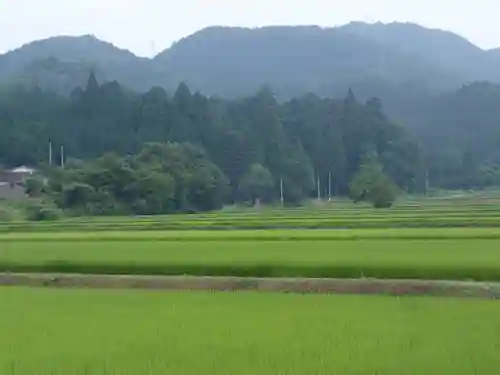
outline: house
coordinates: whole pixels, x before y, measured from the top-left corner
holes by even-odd
[[[0,182],[0,200],[4,199],[13,200],[21,199],[25,197],[26,197],[25,190],[24,186],[17,184],[12,185],[7,182]]]
[[[18,199],[23,198],[27,195],[25,193],[24,182],[27,178],[35,173],[34,169],[25,166],[21,166],[16,168],[8,170],[0,170],[0,199]]]

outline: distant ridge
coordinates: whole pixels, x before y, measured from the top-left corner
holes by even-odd
[[[243,95],[254,91],[263,85],[270,85],[282,98],[311,91],[323,95],[337,95],[352,87],[365,95],[379,94],[389,90],[405,90],[435,92],[457,89],[463,84],[478,81],[500,82],[500,49],[483,50],[461,36],[447,31],[426,28],[410,23],[373,23],[353,22],[343,26],[332,28],[313,26],[272,26],[253,28],[213,26],[205,28],[180,40],[151,59],[139,57],[130,52],[98,39],[94,35],[60,36],[32,42],[0,56],[0,83],[37,86],[67,94],[71,86],[80,85],[82,73],[90,69],[97,70],[104,81],[116,80],[135,90],[145,91],[154,86],[161,86],[172,92],[180,82],[186,82],[190,88],[209,94],[228,96]],[[56,80],[62,74],[67,78]]]

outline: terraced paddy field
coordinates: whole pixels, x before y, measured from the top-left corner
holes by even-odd
[[[204,214],[151,217],[70,218],[54,222],[32,223],[24,221],[0,222],[0,286],[0,308],[0,371],[1,375],[202,374],[338,374],[343,375],[496,374],[500,363],[500,202],[497,197],[424,200],[401,203],[389,210],[375,210],[365,206],[339,202],[309,208],[241,210]],[[232,290],[236,293],[215,293],[206,290]],[[476,299],[450,297],[480,297]]]
[[[440,374],[447,375],[495,374],[498,370],[500,343],[500,304],[493,301],[443,298],[332,296],[241,293],[196,293],[0,288],[0,304],[2,311],[0,322],[0,373],[4,375],[129,374],[174,374],[178,375],[223,374],[275,375],[332,374],[351,375],[355,374],[414,375]]]
[[[500,281],[500,229],[471,228],[438,230],[416,229],[395,230],[321,231],[200,232],[74,233],[17,233],[0,235],[0,272],[50,272],[100,274],[179,275],[206,276],[277,277],[344,278],[413,279],[448,280]]]
[[[236,209],[219,212],[188,215],[184,214],[163,216],[142,217],[69,218],[54,222],[30,222],[24,221],[0,222],[0,233],[27,232],[54,232],[141,231],[155,231],[234,230],[291,229],[342,229],[381,228],[435,228],[500,227],[500,198],[452,199],[425,199],[414,201],[405,200],[391,209],[377,210],[365,205],[356,205],[344,201],[322,204],[299,208],[282,208]]]

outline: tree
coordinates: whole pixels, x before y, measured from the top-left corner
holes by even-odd
[[[221,208],[226,198],[228,190],[228,180],[220,169],[212,162],[201,148],[189,143],[147,143],[135,158],[137,162],[160,173],[167,173],[173,177],[175,192],[173,200],[176,211],[197,210],[206,211]]]
[[[28,196],[33,197],[40,197],[44,192],[45,184],[43,178],[40,176],[30,176],[32,177],[27,178],[25,182],[25,192]]]
[[[94,187],[90,186],[89,184],[77,182],[71,182],[70,184],[64,185],[60,196],[61,200],[60,202],[63,207],[69,208],[84,207],[92,199],[95,192]]]
[[[48,201],[44,200],[36,200],[30,202],[26,209],[27,219],[31,221],[54,221],[59,219],[62,215],[61,211],[55,206],[53,202]]]
[[[139,177],[135,174],[142,169],[170,175],[174,190],[173,197],[161,210],[176,211],[217,209],[227,202],[253,198],[241,193],[240,185],[244,174],[257,164],[270,171],[276,188],[282,180],[285,202],[298,204],[315,193],[315,175],[325,182],[331,177],[331,192],[342,196],[349,192],[349,185],[367,152],[377,152],[387,172],[398,185],[410,191],[422,181],[421,152],[404,128],[391,123],[383,113],[381,101],[373,99],[364,104],[351,90],[345,100],[322,98],[313,94],[283,102],[276,100],[272,91],[265,87],[250,97],[230,100],[207,97],[199,93],[193,93],[182,83],[172,97],[165,90],[157,87],[143,94],[127,91],[116,82],[100,84],[91,76],[85,89],[79,90],[69,99],[39,90],[23,90],[0,93],[0,162],[8,168],[26,164],[38,166],[47,161],[48,139],[55,145],[64,145],[67,155],[80,160],[76,163],[69,161],[60,173],[52,172],[47,188],[56,196],[72,183],[88,184],[99,198],[99,212],[112,207],[114,211],[135,212],[130,203],[140,198],[129,196],[133,190],[127,190]],[[464,163],[460,162],[456,172],[444,176],[443,180],[464,180],[460,170]],[[330,183],[322,183],[322,195],[326,195]],[[440,176],[430,166],[429,173],[434,179]],[[500,162],[488,161],[488,165]]]
[[[360,168],[354,177],[350,184],[350,197],[355,202],[364,201],[368,201],[376,208],[387,208],[391,207],[397,197],[398,191],[398,187],[392,180],[389,175],[384,172],[383,167],[375,157],[371,157]]]
[[[271,199],[273,190],[275,185],[272,175],[268,169],[259,164],[252,164],[242,177],[239,184],[239,191],[243,199],[252,201],[253,204],[258,205],[262,201]]]
[[[150,215],[192,210],[206,211],[221,208],[225,201],[228,183],[223,173],[212,163],[201,149],[189,144],[170,143],[166,144],[155,143],[145,145],[138,154],[121,157],[113,153],[108,153],[99,158],[85,162],[68,165],[63,169],[55,169],[49,172],[48,191],[53,200],[62,208],[74,213],[96,215],[131,214]]]
[[[142,215],[150,215],[166,213],[173,211],[174,186],[175,182],[169,174],[162,173],[142,168],[136,172],[134,181],[124,187],[124,192],[130,201],[130,205],[133,212]]]

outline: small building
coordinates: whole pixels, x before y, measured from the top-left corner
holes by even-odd
[[[7,170],[0,170],[0,199],[18,199],[22,198],[26,196],[25,191],[24,183],[27,178],[35,173],[35,169],[24,166],[19,167]]]
[[[8,179],[10,176],[10,181],[18,182],[22,182],[28,177],[34,174],[35,173],[35,169],[24,166],[22,166],[9,170],[7,170],[7,175]]]
[[[15,184],[13,185],[7,182],[0,182],[0,200],[4,199],[9,200],[14,200],[21,199],[25,197],[26,197],[25,190],[24,186],[23,186],[19,184]]]

